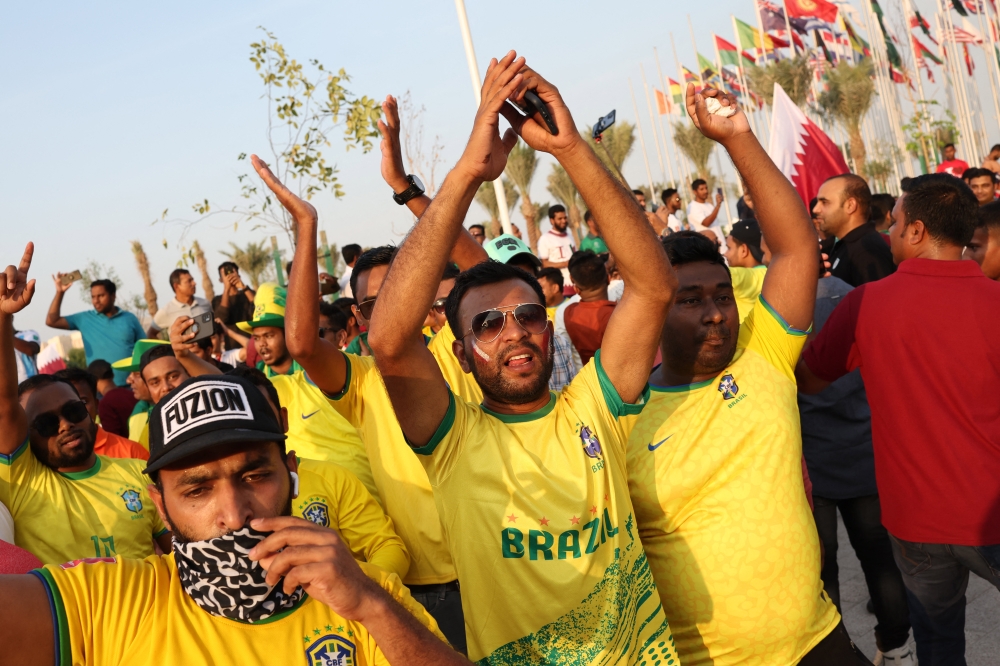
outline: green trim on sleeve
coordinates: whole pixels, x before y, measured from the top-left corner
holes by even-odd
[[[155,539],[160,537],[169,532],[169,531],[170,530],[165,527],[163,529],[153,534],[153,538]]]
[[[10,466],[27,450],[28,442],[27,437],[22,444],[10,454],[0,454],[0,465]]]
[[[426,445],[419,447],[412,447],[414,452],[420,455],[431,455],[437,446],[451,430],[454,425],[456,410],[456,404],[454,396],[449,390],[449,404],[445,415],[431,439]]]
[[[499,420],[505,423],[520,423],[533,421],[544,417],[551,413],[555,406],[557,399],[556,394],[550,391],[550,398],[548,403],[540,409],[524,414],[503,414],[493,411],[481,404],[482,411]]]
[[[719,377],[717,376],[710,379],[695,383],[672,386],[663,386],[651,385],[650,387],[652,391],[660,392],[675,393],[698,390],[712,384]]]
[[[636,403],[630,404],[623,401],[610,379],[606,374],[601,363],[601,352],[599,348],[593,358],[602,393],[609,410],[616,418],[629,415],[636,415],[640,413],[648,402],[650,397],[650,388],[647,382],[639,399]]]
[[[782,327],[787,334],[798,336],[806,336],[813,330],[811,324],[808,330],[804,331],[791,327],[782,317],[764,298],[762,294],[758,296],[759,301],[772,316]]]
[[[55,653],[55,665],[60,666],[72,666],[72,651],[66,612],[63,600],[57,584],[48,569],[43,567],[29,572],[40,579],[46,591],[52,615]]]
[[[99,473],[102,467],[101,456],[97,455],[93,466],[86,470],[78,472],[58,472],[59,474],[68,479],[75,481],[82,480],[90,478]]]
[[[334,394],[330,394],[323,391],[324,396],[330,400],[340,400],[346,395],[350,387],[352,376],[352,365],[351,360],[347,353],[342,351],[340,352],[343,356],[346,364],[346,371],[344,385],[340,391]]]

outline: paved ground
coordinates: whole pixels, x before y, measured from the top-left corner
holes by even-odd
[[[968,666],[994,666],[1000,663],[1000,595],[994,587],[974,574],[971,574],[967,593],[966,634],[967,643],[966,654]],[[870,598],[860,565],[849,542],[842,521],[839,526],[838,547],[838,562],[840,570],[840,590],[846,628],[858,647],[870,658],[874,658],[876,648],[873,631],[876,623],[875,616],[867,612],[866,605]]]

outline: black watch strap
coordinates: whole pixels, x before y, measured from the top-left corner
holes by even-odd
[[[404,205],[409,201],[424,193],[424,189],[417,183],[412,175],[408,175],[407,179],[410,184],[408,188],[399,194],[393,193],[393,200],[400,205]]]

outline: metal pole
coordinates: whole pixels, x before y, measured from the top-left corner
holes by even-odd
[[[657,67],[658,75],[664,86],[664,90],[668,101],[668,116],[670,107],[673,103],[672,94],[670,88],[669,79],[663,75],[656,47],[653,47]],[[669,136],[669,143],[673,145],[673,155],[677,165],[677,176],[681,177],[683,170],[677,147],[673,137],[673,129],[669,117],[666,126],[667,125],[667,132],[664,137]],[[673,166],[670,167],[671,174],[672,186],[677,188],[677,182],[674,178]],[[661,134],[663,131],[663,120],[661,116]],[[668,166],[671,164],[668,151]],[[665,137],[665,147],[667,142]]]
[[[455,0],[456,7],[470,74],[477,107],[481,101],[481,94],[482,78],[480,77],[464,2],[464,0]],[[505,234],[513,234],[506,197],[501,176],[493,181],[499,212],[501,226]]]
[[[641,127],[641,120],[639,116],[634,94],[633,86],[629,77],[628,81],[635,115],[636,115],[636,126],[638,130],[640,145],[642,150],[644,163],[650,188],[651,194],[653,190],[653,184],[649,162],[644,141],[644,136]],[[607,153],[609,158],[610,160],[610,153]],[[656,151],[659,151],[658,146]]]
[[[786,26],[787,35],[789,42],[789,46],[792,57],[793,58],[797,56],[794,40],[790,24],[790,20],[786,0],[782,0],[782,3]]]
[[[997,82],[997,78],[1000,74],[993,47],[992,30],[987,28],[987,22],[983,15],[988,11],[986,2],[981,2],[979,16],[980,27],[983,34],[983,40],[982,47],[986,60],[994,108],[996,124],[1000,125],[1000,100],[998,100]],[[989,49],[987,49],[987,40],[989,40]],[[988,138],[984,136],[984,140]]]
[[[658,160],[661,170],[661,174],[665,182],[666,179],[666,171],[660,146],[659,138],[657,134],[656,127],[655,118],[649,92],[649,88],[646,79],[643,66],[640,62],[640,68],[648,110],[650,117],[652,132]],[[653,188],[653,184],[650,180],[651,193]],[[633,94],[633,104],[634,102],[634,92]]]

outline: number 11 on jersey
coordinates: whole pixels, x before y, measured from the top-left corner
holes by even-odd
[[[94,545],[95,551],[95,557],[110,557],[116,555],[116,552],[114,542],[114,537],[99,537],[95,535],[91,537],[91,539]],[[102,556],[102,546],[104,551]]]

